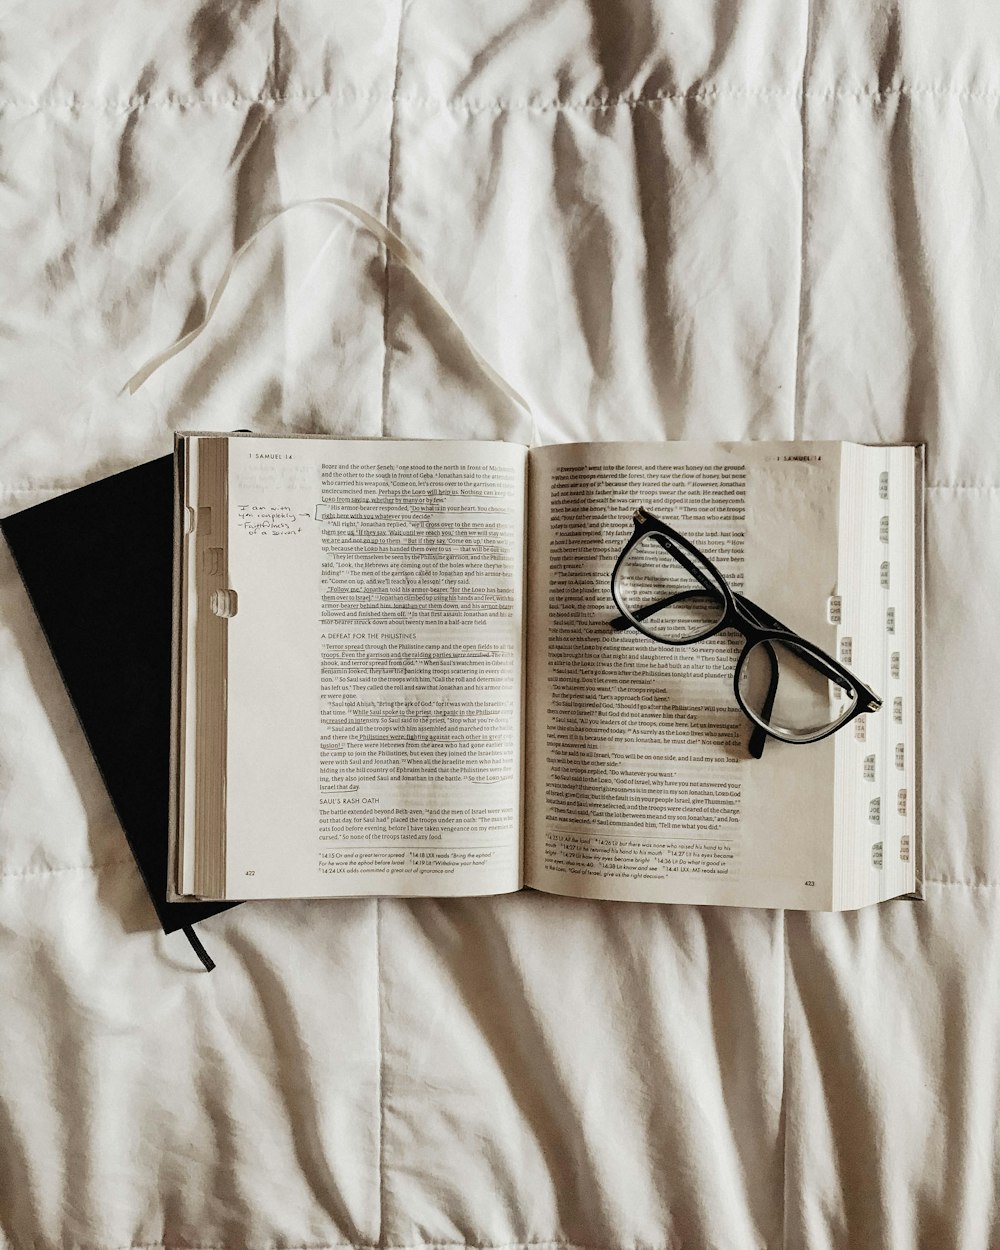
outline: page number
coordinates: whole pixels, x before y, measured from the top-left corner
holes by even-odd
[[[256,870],[250,869],[245,871],[245,876],[250,877],[256,875]]]
[[[803,883],[808,887],[815,887],[815,880],[807,880]]]

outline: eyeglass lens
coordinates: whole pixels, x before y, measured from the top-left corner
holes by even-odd
[[[807,740],[833,727],[850,713],[858,699],[858,692],[830,671],[819,656],[807,647],[771,640],[757,643],[748,652],[739,669],[738,682],[741,697],[749,710],[766,723],[771,730],[791,740]],[[767,710],[769,693],[774,704]]]
[[[715,579],[694,555],[685,551],[682,560],[675,556],[673,548],[657,535],[647,533],[635,543],[619,567],[616,577],[616,593],[624,614],[653,636],[671,642],[682,642],[700,637],[720,623],[725,614],[726,603]]]

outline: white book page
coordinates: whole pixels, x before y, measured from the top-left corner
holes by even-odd
[[[828,604],[837,589],[840,443],[585,444],[533,449],[530,468],[530,556],[526,819],[526,884],[545,891],[586,897],[819,909],[832,907],[836,735],[808,746],[768,740],[760,760],[748,756],[751,725],[735,702],[732,677],[744,640],[733,630],[684,648],[660,644],[631,629],[614,632],[611,575],[618,554],[633,532],[632,511],[643,506],[695,543],[717,566],[734,589],[829,653],[838,643]]]
[[[521,884],[522,634],[526,449],[499,443],[348,441],[320,438],[233,437],[229,445],[229,573],[239,608],[228,624],[227,897],[239,898],[362,895],[473,895],[517,890]]]

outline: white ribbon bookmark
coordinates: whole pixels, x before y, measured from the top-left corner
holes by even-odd
[[[357,219],[386,249],[390,254],[407,268],[454,326],[482,372],[502,393],[525,411],[531,419],[533,443],[538,441],[536,422],[530,405],[489,363],[468,338],[451,308],[417,255],[398,235],[361,207],[348,200],[332,197],[318,197],[295,202],[280,209],[252,233],[231,257],[216,287],[201,323],[142,365],[123,386],[122,391],[133,395],[157,369],[192,343],[207,327],[219,303],[232,274],[241,257],[273,222],[294,209],[312,205],[327,205],[337,207]]]

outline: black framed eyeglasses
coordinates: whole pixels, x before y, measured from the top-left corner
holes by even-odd
[[[702,642],[727,629],[735,629],[746,639],[734,672],[734,691],[738,705],[754,726],[749,745],[750,754],[759,759],[767,736],[796,745],[816,742],[839,730],[861,714],[878,710],[883,700],[838,661],[731,588],[711,560],[681,534],[641,507],[634,513],[634,531],[618,558],[612,574],[612,595],[621,615],[610,623],[615,630],[635,629],[655,641],[677,647]]]

